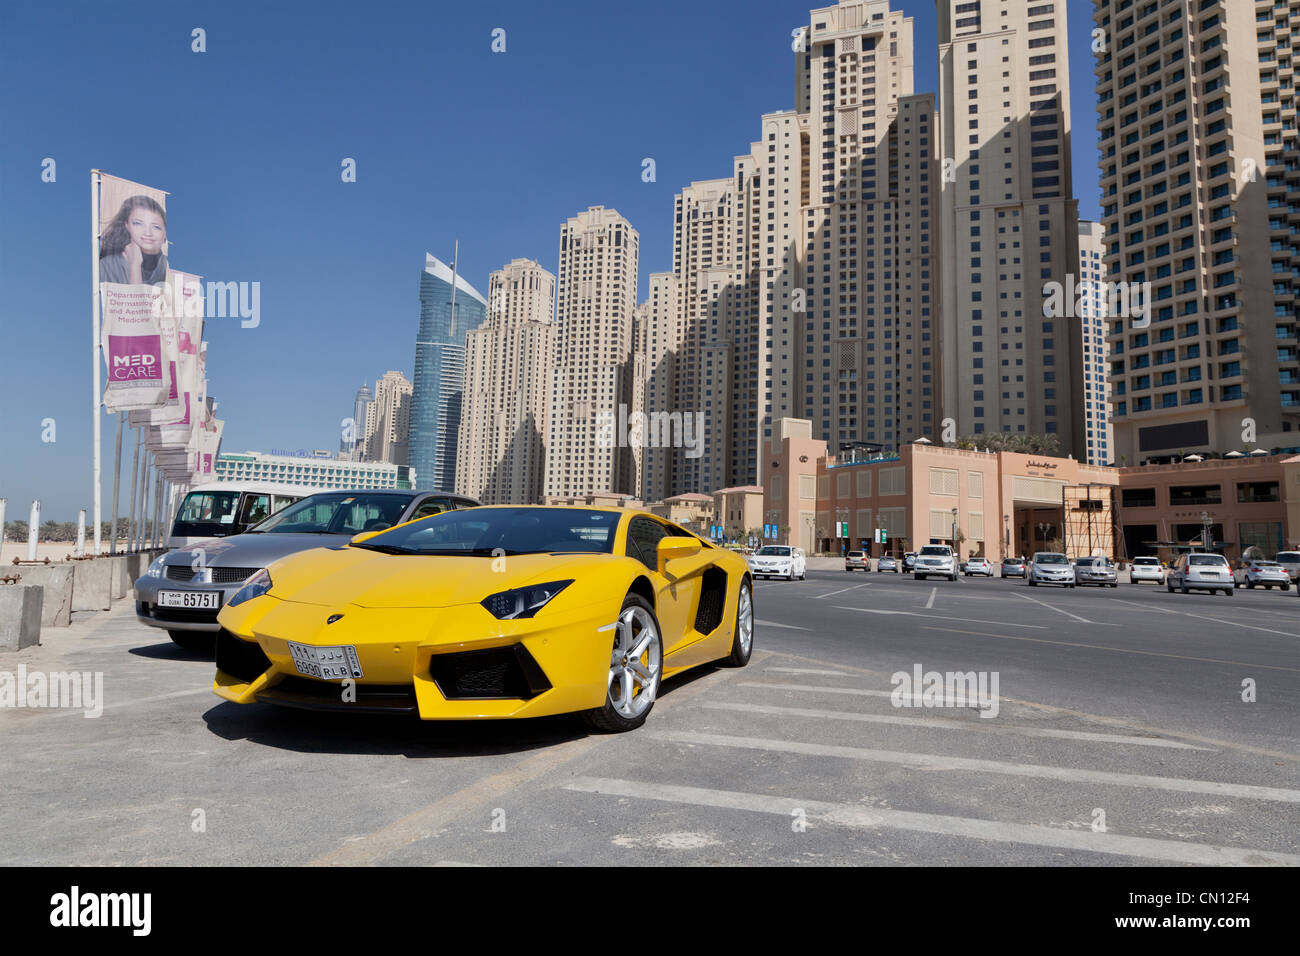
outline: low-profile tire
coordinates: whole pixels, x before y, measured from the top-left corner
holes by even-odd
[[[625,598],[620,611],[611,649],[606,699],[602,706],[582,713],[585,721],[596,730],[612,733],[631,731],[643,725],[652,709],[662,677],[663,644],[660,626],[652,606],[639,594],[629,593]],[[640,654],[634,653],[647,635],[650,631]],[[642,680],[641,692],[637,693],[637,681]],[[633,660],[641,666],[637,668],[629,666]],[[619,691],[618,699],[614,697],[616,683]]]
[[[751,587],[747,580],[742,580],[738,596],[736,622],[733,634],[733,641],[730,655],[721,661],[726,667],[743,667],[749,662],[752,650],[754,619]]]
[[[192,653],[215,654],[216,634],[211,632],[178,630],[168,630],[169,637],[175,644],[183,649]]]

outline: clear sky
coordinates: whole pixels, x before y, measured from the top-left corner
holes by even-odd
[[[556,270],[560,222],[591,204],[617,208],[641,233],[641,297],[648,273],[671,268],[672,195],[691,180],[729,176],[732,156],[748,151],[762,113],[793,106],[792,28],[807,22],[807,4],[793,0],[661,0],[657,2],[335,3],[69,3],[6,0],[0,8],[0,485],[12,518],[26,518],[31,498],[43,499],[43,518],[70,520],[91,504],[90,168],[167,190],[172,267],[218,281],[260,282],[260,326],[249,329],[230,319],[207,322],[209,389],[226,424],[223,451],[338,448],[340,418],[350,415],[356,389],[391,368],[412,375],[420,274],[426,251],[448,261],[459,238],[462,274],[486,295],[488,273],[517,256]],[[1081,216],[1098,215],[1090,2],[1069,0],[1074,167]],[[915,91],[935,90],[936,57],[933,3],[908,0],[901,5],[915,20]],[[108,517],[115,419],[104,416],[104,517]],[[205,29],[207,52],[191,53],[191,30]],[[357,182],[340,181],[343,158],[356,159]],[[42,160],[56,160],[56,182],[41,182]],[[506,52],[491,52],[493,29],[505,29]],[[641,181],[645,157],[656,162],[657,182]],[[55,442],[42,442],[44,419],[55,420]]]

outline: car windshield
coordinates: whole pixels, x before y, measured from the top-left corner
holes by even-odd
[[[1300,552],[1279,552],[1276,556],[1275,560],[1278,562],[1293,563],[1300,563]]]
[[[951,549],[946,546],[924,546],[921,550],[920,554],[928,556],[942,556],[946,557],[951,555]]]
[[[348,535],[385,529],[397,524],[410,500],[406,495],[394,494],[333,492],[311,495],[285,508],[251,528],[247,533],[283,533]]]
[[[1035,563],[1045,565],[1065,565],[1069,563],[1068,560],[1064,554],[1040,554],[1035,556]]]
[[[481,507],[442,513],[407,524],[354,545],[361,548],[397,554],[500,556],[520,554],[566,552],[611,553],[620,516],[619,512],[573,508]]]
[[[1218,555],[1190,555],[1188,561],[1189,565],[1198,566],[1221,566],[1226,564],[1226,559]]]
[[[776,556],[787,557],[791,555],[791,550],[789,547],[765,546],[757,552],[757,556]]]

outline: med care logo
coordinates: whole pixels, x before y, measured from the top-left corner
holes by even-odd
[[[136,937],[151,935],[151,893],[82,893],[77,885],[73,885],[68,893],[56,893],[51,898],[50,925],[57,928],[115,928],[128,927]]]
[[[109,376],[112,381],[161,381],[161,343],[159,335],[136,335],[122,336],[109,334],[108,338],[111,361]]]

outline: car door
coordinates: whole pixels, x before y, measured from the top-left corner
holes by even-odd
[[[635,516],[630,520],[627,535],[626,554],[638,560],[646,567],[656,592],[656,612],[662,632],[665,657],[698,639],[699,635],[693,631],[694,616],[701,586],[701,574],[713,564],[708,549],[701,544],[701,553],[691,557],[676,559],[666,574],[660,574],[657,567],[657,548],[660,540],[671,533],[687,534],[649,517]]]
[[[403,522],[412,521],[453,510],[453,501],[445,496],[426,496],[415,500],[401,520]]]

